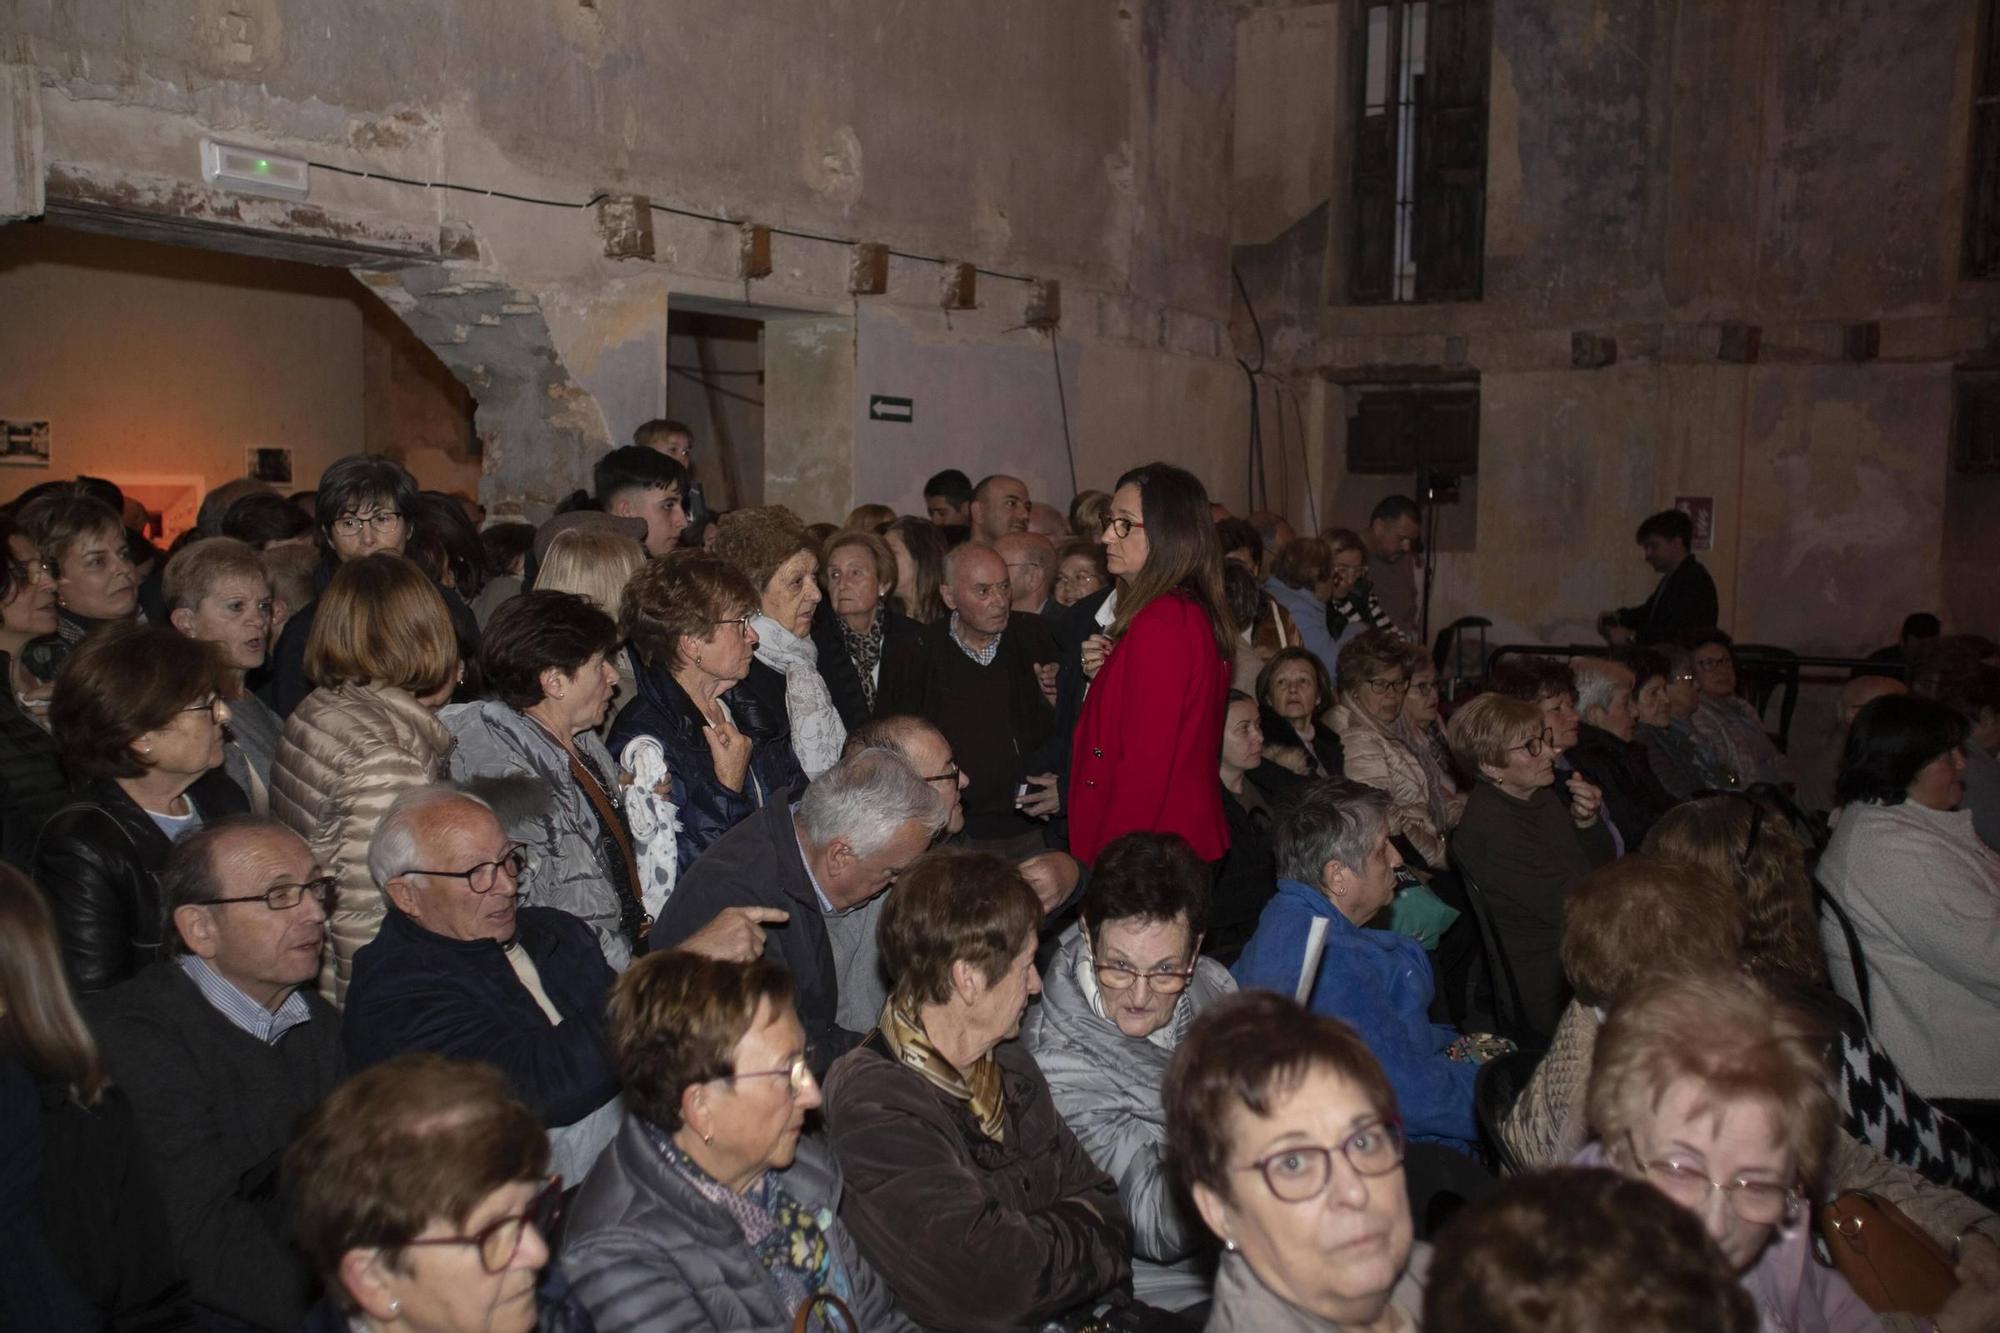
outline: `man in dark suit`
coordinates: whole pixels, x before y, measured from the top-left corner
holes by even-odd
[[[1639,527],[1635,536],[1646,562],[1661,576],[1652,594],[1643,604],[1604,613],[1599,617],[1599,630],[1613,644],[1636,643],[1684,642],[1690,634],[1717,626],[1719,619],[1718,599],[1713,578],[1691,553],[1693,522],[1685,512],[1675,509],[1650,515]]]

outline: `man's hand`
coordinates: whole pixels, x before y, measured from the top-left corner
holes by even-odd
[[[1056,706],[1058,697],[1059,664],[1054,662],[1035,664],[1034,670],[1045,698],[1052,707]]]
[[[1052,773],[1025,776],[1024,781],[1030,789],[1029,794],[1016,800],[1016,807],[1020,813],[1031,818],[1044,819],[1051,818],[1060,811],[1060,798],[1057,775]]]
[[[1566,783],[1570,798],[1570,813],[1574,824],[1579,828],[1588,828],[1597,821],[1602,802],[1601,790],[1577,773],[1573,773]]]
[[[762,956],[766,932],[762,927],[787,923],[790,915],[781,909],[731,906],[722,910],[708,924],[677,946],[678,950],[725,962],[748,962]]]
[[[1087,679],[1093,679],[1111,650],[1112,643],[1109,637],[1101,632],[1088,637],[1081,646],[1081,661],[1083,671]]]
[[[751,757],[752,744],[728,719],[707,722],[704,727],[703,737],[709,747],[718,780],[731,790],[740,792],[744,786]]]
[[[1017,869],[1033,890],[1043,906],[1045,915],[1053,912],[1063,904],[1074,890],[1080,876],[1080,868],[1076,859],[1064,852],[1050,851],[1031,856],[1018,862]]]

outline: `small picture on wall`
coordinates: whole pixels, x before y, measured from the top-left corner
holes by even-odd
[[[253,447],[246,450],[246,477],[252,480],[288,486],[293,481],[292,452],[289,448],[265,447]]]
[[[47,468],[50,463],[50,424],[44,420],[24,420],[0,419],[0,466]]]

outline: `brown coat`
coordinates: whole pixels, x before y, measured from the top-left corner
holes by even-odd
[[[877,1033],[834,1063],[824,1086],[828,1137],[847,1181],[840,1216],[862,1252],[888,1284],[899,1307],[924,1327],[978,1333],[1037,1328],[1046,1320],[1100,1297],[1129,1276],[1130,1228],[1115,1182],[1093,1164],[1059,1115],[1036,1062],[1017,1040],[996,1048],[1004,1086],[1003,1143],[985,1138],[964,1106],[891,1058]]]
[[[432,711],[400,688],[347,686],[315,690],[290,714],[274,760],[270,785],[272,813],[309,843],[315,859],[339,884],[329,923],[329,951],[322,968],[320,993],[336,1006],[343,1005],[354,953],[374,938],[383,916],[382,898],[367,869],[367,848],[383,815],[404,790],[442,780],[453,737]]]

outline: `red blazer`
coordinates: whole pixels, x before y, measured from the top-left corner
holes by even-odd
[[[1209,620],[1192,597],[1177,591],[1158,598],[1135,617],[1090,684],[1074,736],[1069,794],[1070,851],[1083,862],[1092,863],[1105,845],[1127,832],[1142,831],[1179,833],[1204,861],[1218,861],[1229,848],[1218,770],[1232,668],[1217,651]]]

